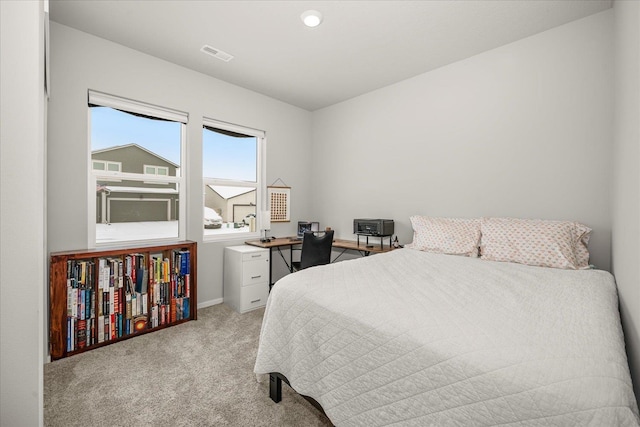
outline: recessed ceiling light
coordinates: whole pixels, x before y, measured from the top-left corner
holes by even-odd
[[[322,15],[320,12],[313,10],[309,10],[302,13],[301,18],[305,25],[309,27],[315,27],[319,25],[322,21]]]

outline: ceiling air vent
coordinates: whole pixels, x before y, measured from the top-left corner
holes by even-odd
[[[204,45],[200,50],[203,52],[223,61],[228,62],[232,59],[234,58],[234,56],[218,49],[212,47],[208,45]]]

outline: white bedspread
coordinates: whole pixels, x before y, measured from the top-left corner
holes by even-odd
[[[509,425],[528,426],[638,426],[638,412],[628,368],[618,310],[617,290],[611,274],[601,271],[569,271],[497,262],[404,249],[369,257],[311,268],[284,277],[274,286],[267,303],[255,368],[255,373],[281,372],[297,392],[315,398],[336,426],[377,426],[381,425],[460,426]]]

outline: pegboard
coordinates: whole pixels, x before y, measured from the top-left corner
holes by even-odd
[[[272,186],[267,187],[269,208],[271,215],[271,222],[290,222],[290,187]]]

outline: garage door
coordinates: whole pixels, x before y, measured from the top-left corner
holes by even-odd
[[[115,223],[122,222],[162,221],[169,221],[169,200],[109,200],[109,222]]]

